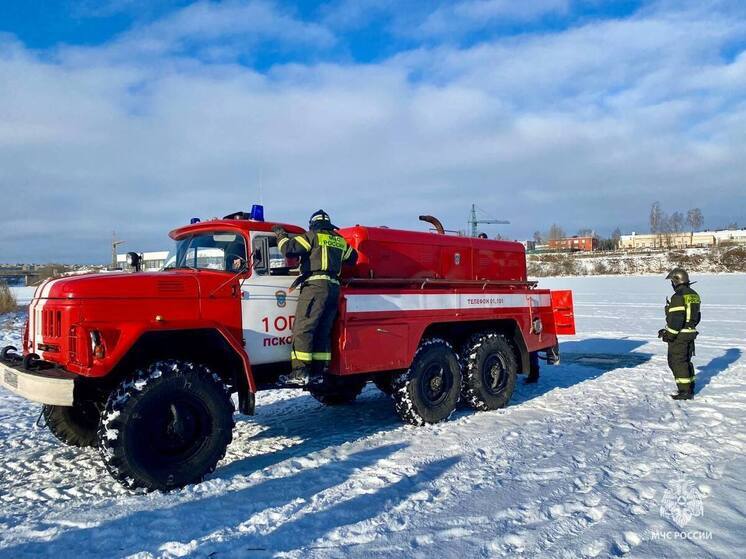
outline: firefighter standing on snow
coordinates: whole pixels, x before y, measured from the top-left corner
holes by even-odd
[[[355,264],[357,253],[336,230],[326,212],[320,210],[311,215],[308,232],[291,238],[281,226],[275,226],[271,229],[278,235],[278,247],[285,257],[300,256],[301,287],[293,330],[293,342],[291,354],[292,373],[279,379],[284,384],[302,386],[307,384],[311,375],[321,374],[328,366],[331,356],[331,332],[338,309],[340,288],[339,277],[343,263]]]
[[[665,308],[666,316],[666,327],[658,332],[658,337],[668,343],[668,363],[677,384],[678,392],[671,397],[676,400],[687,400],[693,398],[695,383],[695,372],[691,359],[695,352],[695,346],[694,341],[698,334],[696,327],[700,321],[700,307],[701,301],[699,295],[691,288],[688,274],[683,268],[675,268],[665,277],[671,281],[675,293],[667,303]]]

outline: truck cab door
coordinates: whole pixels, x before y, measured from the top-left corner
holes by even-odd
[[[252,364],[262,364],[289,361],[292,339],[292,330],[298,299],[298,291],[289,292],[290,287],[297,277],[297,271],[292,270],[278,249],[276,235],[269,233],[258,232],[251,235],[251,275],[240,283],[242,324],[245,347]]]

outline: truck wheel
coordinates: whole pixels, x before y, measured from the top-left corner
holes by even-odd
[[[503,335],[492,332],[477,334],[469,340],[462,351],[462,359],[464,375],[462,390],[462,396],[464,401],[477,410],[493,410],[506,406],[512,395],[515,386],[518,367],[514,351],[511,345]]]
[[[443,339],[431,339],[422,343],[415,354],[410,368],[404,373],[395,378],[393,384],[394,390],[393,394],[395,409],[403,420],[414,425],[423,425],[427,423],[436,423],[448,418],[456,408],[459,398],[461,382],[461,370],[457,356],[450,344]]]
[[[155,363],[126,380],[110,396],[103,412],[98,433],[100,453],[109,472],[125,487],[165,491],[202,481],[205,475],[213,471],[232,439],[234,409],[228,389],[218,376],[202,365],[173,360]]]
[[[75,402],[73,406],[64,406],[44,405],[42,411],[45,422],[51,432],[58,440],[67,445],[79,447],[89,447],[97,445],[97,433],[100,417],[100,412],[95,403],[88,401]]]
[[[391,374],[379,374],[374,377],[373,381],[376,387],[388,396],[392,396],[394,389],[393,384],[394,378]]]
[[[309,393],[317,400],[323,404],[331,406],[348,404],[353,402],[362,391],[366,383],[366,378],[334,376],[336,375],[325,375],[322,382],[309,385]]]

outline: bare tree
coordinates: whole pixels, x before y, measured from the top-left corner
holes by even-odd
[[[580,228],[577,233],[577,235],[582,237],[591,236],[595,236],[595,233],[593,229],[587,228]]]
[[[684,221],[684,217],[682,213],[676,210],[670,217],[670,227],[673,233],[680,233],[683,231]]]
[[[729,224],[728,225],[727,229],[730,230],[737,230],[738,228],[738,224],[737,222],[733,222]]]
[[[543,237],[541,232],[537,230],[537,231],[534,232],[533,236],[533,240],[538,244],[543,244]]]
[[[691,227],[692,232],[702,227],[704,223],[704,218],[701,209],[697,208],[692,209],[688,210],[686,220],[687,224]]]
[[[660,203],[657,201],[652,204],[650,211],[649,217],[650,233],[659,233],[662,225],[663,216],[663,212],[661,208]]]
[[[549,240],[557,240],[561,239],[565,237],[565,232],[562,227],[557,224],[552,224],[547,235]]]
[[[617,250],[619,249],[621,242],[621,235],[622,235],[621,231],[619,227],[618,227],[612,232],[611,237],[611,239],[613,243],[614,249]]]

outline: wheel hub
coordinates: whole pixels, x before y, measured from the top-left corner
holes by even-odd
[[[499,355],[492,355],[484,362],[483,370],[484,386],[493,394],[497,394],[503,390],[507,383],[507,374],[505,365]]]
[[[425,370],[422,376],[422,389],[423,395],[432,405],[436,405],[446,398],[450,387],[449,378],[442,364],[438,363],[434,363]]]
[[[209,429],[204,411],[196,401],[188,397],[176,397],[170,402],[164,403],[160,411],[154,409],[149,421],[153,427],[151,434],[151,447],[160,458],[158,460],[183,460],[194,454],[202,444]]]

